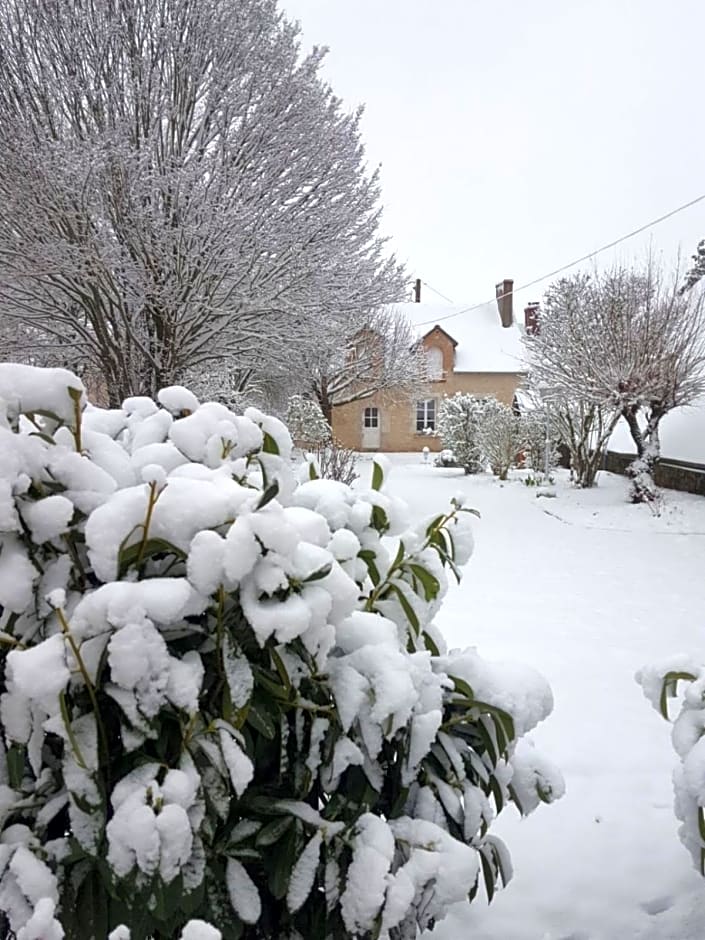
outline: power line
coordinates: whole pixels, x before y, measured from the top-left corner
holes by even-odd
[[[677,214],[705,200],[705,193],[618,238],[598,248],[531,281],[481,303],[475,304],[448,315],[419,323],[418,326],[433,324],[450,319],[465,313],[481,308],[494,301],[507,297],[536,285],[594,257],[643,232]]]
[[[427,282],[422,280],[422,284],[434,293],[451,304],[455,302],[451,300],[451,299],[435,288]]]

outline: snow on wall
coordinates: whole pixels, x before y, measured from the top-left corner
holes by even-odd
[[[502,327],[497,304],[492,302],[468,311],[465,305],[441,305],[408,303],[396,305],[396,309],[406,316],[421,338],[437,325],[457,341],[455,372],[483,372],[498,373],[526,371],[524,364],[524,352],[520,330],[516,324],[507,328]]]
[[[661,452],[664,458],[669,458],[697,463],[705,464],[705,398],[691,406],[679,408],[663,417],[661,424]],[[608,449],[618,453],[635,453],[635,448],[625,421],[620,419],[610,439]]]

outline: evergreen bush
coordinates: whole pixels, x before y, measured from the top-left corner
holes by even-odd
[[[251,408],[241,416],[176,386],[107,411],[87,405],[82,383],[68,371],[0,365],[0,845],[0,909],[4,935],[26,940],[146,939],[365,938],[412,938],[484,885],[488,896],[512,875],[508,855],[489,824],[509,800],[524,814],[562,794],[561,775],[522,738],[553,707],[550,689],[535,672],[486,663],[474,649],[448,651],[434,623],[450,576],[458,577],[472,550],[471,511],[459,504],[409,527],[403,505],[389,492],[382,463],[376,463],[368,487],[315,479],[297,484],[290,465],[291,438],[282,423]]]

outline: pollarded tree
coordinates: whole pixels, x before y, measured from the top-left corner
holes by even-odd
[[[300,57],[297,28],[281,17],[276,0],[78,0],[69,4],[49,0],[0,0],[0,150],[0,297],[5,312],[23,319],[58,345],[77,341],[84,359],[99,364],[114,404],[128,394],[150,392],[190,370],[229,370],[241,383],[253,370],[265,371],[290,353],[312,322],[321,322],[331,314],[344,318],[405,295],[404,278],[379,237],[378,176],[366,172],[360,134],[360,111],[348,115],[319,74],[323,51]]]
[[[653,468],[660,455],[659,429],[662,418],[672,409],[689,404],[705,392],[705,297],[701,291],[680,292],[677,273],[670,284],[651,263],[641,270],[619,269],[590,276],[582,274],[556,282],[547,293],[538,334],[528,337],[533,381],[552,398],[598,405],[625,418],[638,454],[630,469],[633,502],[651,501],[658,495],[653,482]]]
[[[479,428],[479,445],[482,453],[489,463],[493,473],[501,480],[506,480],[510,468],[516,463],[518,455],[525,445],[525,430],[521,420],[511,407],[490,397],[485,404]]]
[[[463,468],[466,474],[477,473],[483,470],[485,462],[481,440],[481,429],[487,406],[488,399],[478,397],[468,393],[457,392],[452,396],[443,398],[439,408],[437,432],[441,438],[444,447],[452,451],[456,460]]]

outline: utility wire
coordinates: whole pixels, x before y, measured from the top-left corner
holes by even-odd
[[[430,290],[451,304],[455,302],[451,300],[451,299],[435,288],[427,282],[422,280],[421,283]]]
[[[615,246],[637,235],[683,211],[705,200],[705,193],[684,204],[598,248],[533,280],[481,303],[472,305],[442,317],[419,323],[416,326],[421,326],[438,323],[485,306],[493,301],[502,299],[540,283],[570,268],[582,263]]]

